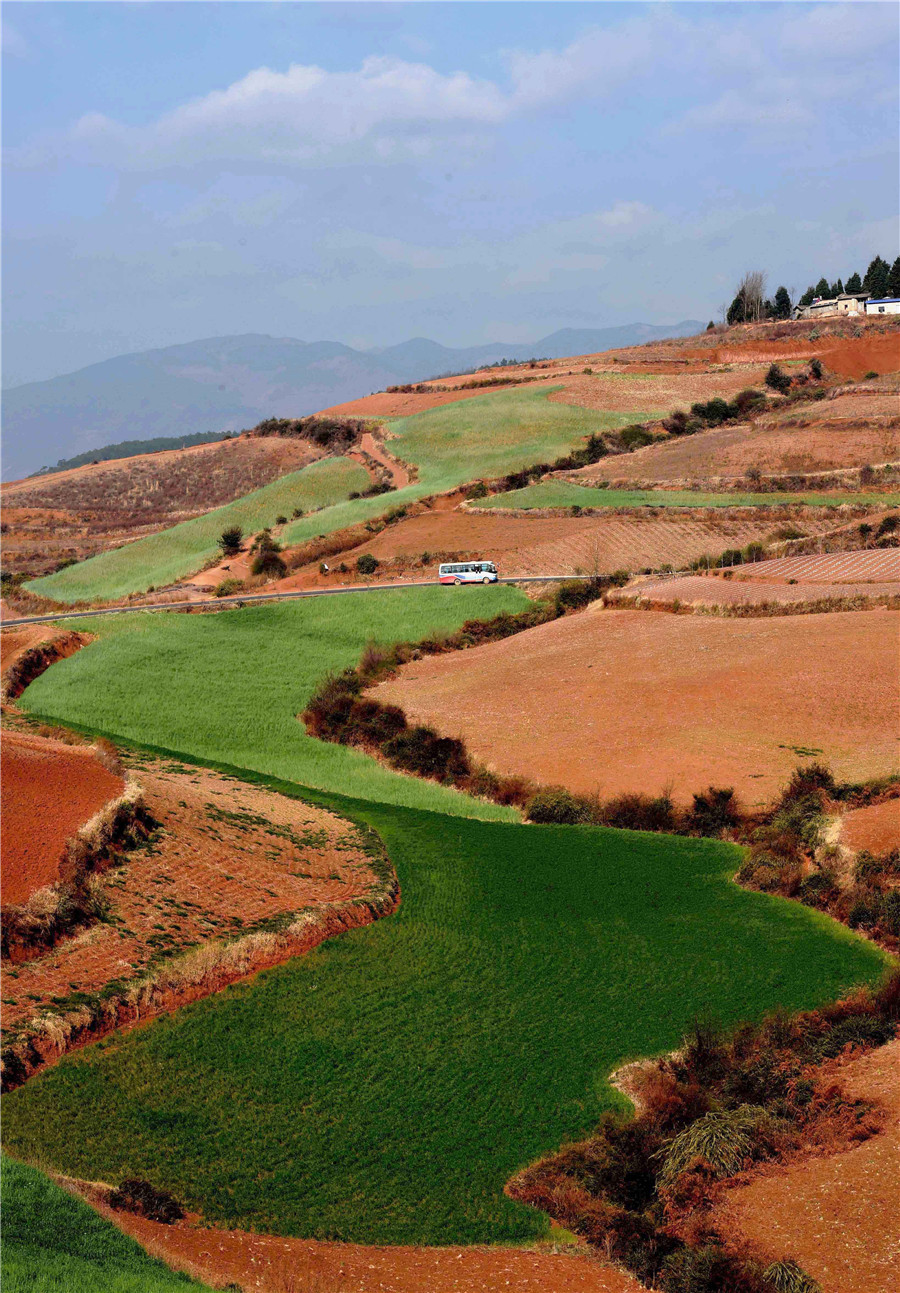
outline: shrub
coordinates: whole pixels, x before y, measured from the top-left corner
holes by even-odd
[[[861,484],[866,485],[870,485],[874,483],[876,479],[876,473],[874,468],[870,465],[866,464],[859,469],[859,479]]]
[[[356,559],[356,567],[359,574],[366,575],[374,574],[379,567],[380,563],[372,554],[365,553]]]
[[[763,1277],[774,1293],[822,1293],[819,1284],[802,1270],[799,1264],[789,1258],[769,1264],[763,1272]]]
[[[215,597],[219,598],[233,595],[243,590],[246,586],[243,580],[235,578],[227,578],[219,583],[213,591]]]
[[[466,491],[466,499],[471,501],[487,497],[489,493],[487,486],[483,481],[477,481]]]
[[[733,1110],[711,1111],[676,1135],[658,1155],[663,1163],[658,1177],[662,1187],[672,1183],[698,1159],[709,1165],[716,1177],[731,1177],[740,1171],[758,1147],[763,1131],[771,1121],[769,1114],[760,1106],[744,1104]]]
[[[603,824],[620,829],[667,832],[673,832],[677,827],[677,816],[671,798],[665,794],[655,797],[639,793],[624,793],[607,801],[600,811],[600,818]]]
[[[818,381],[823,379],[824,371],[822,363],[818,358],[812,358],[809,365],[810,373],[813,378]]]
[[[292,519],[299,519],[303,517],[304,513],[303,509],[299,507],[295,507],[292,511]]]
[[[232,557],[240,553],[244,537],[242,527],[238,526],[234,526],[224,529],[217,542],[222,552],[223,556]]]
[[[526,808],[526,817],[531,821],[538,824],[572,825],[589,823],[595,819],[595,813],[590,801],[573,794],[562,786],[542,788],[529,799]]]
[[[766,398],[763,393],[752,388],[748,388],[738,393],[733,402],[733,408],[738,416],[745,417],[763,408],[766,403]]]
[[[632,451],[650,444],[654,442],[655,438],[642,424],[635,424],[624,427],[619,433],[619,439],[628,451]]]
[[[690,830],[702,836],[715,836],[738,825],[740,817],[733,788],[718,788],[711,786],[705,791],[694,795],[692,808],[687,823]]]
[[[283,577],[287,572],[287,568],[277,546],[266,546],[259,549],[251,567],[251,572],[255,575],[263,575],[270,579]]]
[[[866,1048],[882,1045],[893,1038],[896,1032],[896,1024],[890,1020],[880,1019],[871,1015],[858,1014],[849,1016],[837,1024],[822,1038],[817,1042],[814,1049],[817,1057],[825,1059],[837,1057],[847,1046]]]
[[[789,390],[791,385],[791,378],[780,367],[777,363],[772,363],[767,372],[764,380],[766,385],[777,392],[783,394]]]
[[[864,380],[869,380],[878,378],[879,373],[873,370],[868,370],[864,375]]]
[[[156,1188],[148,1182],[140,1179],[128,1179],[123,1181],[118,1189],[111,1191],[108,1200],[110,1206],[115,1209],[135,1213],[153,1221],[170,1224],[183,1218],[185,1214],[181,1204],[170,1194]]]
[[[276,517],[276,524],[281,525],[286,524],[288,519],[286,515],[281,514]]]
[[[393,765],[421,776],[444,781],[450,781],[467,776],[471,771],[470,763],[463,743],[455,738],[441,737],[430,727],[420,725],[401,732],[383,745],[383,752]]]
[[[694,403],[691,407],[691,412],[695,418],[708,425],[718,425],[735,417],[735,410],[723,399],[717,397],[705,403]]]

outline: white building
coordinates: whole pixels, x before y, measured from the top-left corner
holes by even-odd
[[[834,298],[815,298],[810,305],[803,307],[797,307],[794,312],[794,318],[813,318],[828,317],[840,315],[860,315],[868,312],[867,308],[868,292],[855,292],[843,293]]]
[[[886,298],[868,299],[866,302],[866,315],[887,314],[900,314],[900,298],[894,297],[888,297]]]

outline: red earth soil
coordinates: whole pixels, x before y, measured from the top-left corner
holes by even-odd
[[[877,855],[900,848],[900,799],[893,799],[885,802],[854,810],[844,815],[841,820],[841,842],[855,853],[864,850]]]
[[[900,1171],[900,1039],[836,1066],[835,1079],[851,1097],[878,1102],[889,1116],[884,1130],[859,1146],[828,1157],[818,1157],[764,1170],[751,1183],[729,1190],[714,1220],[717,1229],[737,1246],[745,1244],[768,1260],[790,1253],[827,1293],[895,1293],[900,1255],[900,1209],[897,1205]]]
[[[199,1229],[185,1222],[167,1226],[96,1204],[97,1210],[141,1243],[151,1254],[215,1287],[235,1284],[247,1293],[495,1293],[506,1288],[516,1293],[641,1293],[643,1286],[628,1275],[591,1257],[507,1248],[442,1248],[380,1247],[311,1241],[213,1229]]]
[[[48,639],[53,633],[52,626],[42,625],[31,625],[19,629],[13,628],[5,629],[0,635],[0,670],[4,675],[9,667],[19,655],[31,647]],[[4,621],[8,616],[4,615]]]
[[[799,582],[792,586],[783,582],[729,581],[713,576],[690,575],[669,579],[646,578],[637,580],[608,595],[608,601],[617,605],[640,605],[642,609],[677,609],[676,602],[682,607],[775,606],[803,605],[819,602],[823,599],[869,599],[900,598],[900,581],[879,583],[843,583],[830,585]]]
[[[742,581],[785,582],[792,579],[800,583],[826,584],[881,583],[900,580],[900,549],[870,549],[827,554],[814,554],[780,558],[734,567],[734,577]]]
[[[900,368],[900,329],[885,334],[867,335],[857,338],[824,337],[814,341],[806,337],[801,339],[749,340],[733,345],[723,345],[713,349],[684,347],[680,353],[685,357],[720,363],[750,362],[765,363],[794,359],[820,358],[828,369],[842,377],[861,378],[870,370],[880,373],[893,372]]]
[[[325,909],[367,895],[375,878],[353,826],[325,810],[203,769],[140,760],[133,770],[144,791],[147,808],[162,828],[150,846],[125,854],[119,866],[106,872],[103,885],[114,921],[101,923],[55,946],[48,954],[19,966],[16,981],[7,980],[4,1025],[13,1025],[70,992],[94,993],[113,980],[128,980],[142,974],[155,956],[216,938],[236,937],[255,923],[278,914]],[[85,748],[62,746],[62,751],[85,760]],[[42,827],[41,846],[49,832]]]
[[[57,882],[66,842],[109,801],[124,791],[124,781],[101,765],[89,748],[73,746],[31,735],[5,731],[0,738],[0,764],[2,768],[2,898],[4,904],[22,904],[34,891]]]
[[[373,697],[402,706],[412,721],[433,724],[443,735],[464,737],[473,755],[497,772],[525,775],[545,784],[561,784],[581,793],[659,792],[668,785],[680,803],[707,785],[733,786],[747,807],[768,803],[775,797],[800,759],[814,755],[830,763],[837,778],[856,781],[890,773],[896,768],[900,693],[897,654],[900,613],[884,610],[748,619],[653,614],[638,610],[595,609],[548,623],[501,642],[412,662],[394,679],[373,690]]]

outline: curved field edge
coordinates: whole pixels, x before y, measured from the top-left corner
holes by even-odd
[[[6,1135],[11,1151],[83,1178],[140,1176],[172,1191],[214,1223],[277,1233],[375,1243],[517,1242],[546,1233],[547,1218],[505,1198],[502,1187],[519,1168],[590,1130],[604,1110],[628,1105],[605,1076],[632,1058],[670,1051],[697,1013],[714,1013],[727,1025],[781,1007],[789,1011],[811,1007],[880,976],[887,957],[813,909],[740,889],[731,882],[740,854],[734,845],[591,828],[534,827],[480,822],[321,794],[256,776],[280,792],[299,794],[379,831],[400,878],[404,901],[395,914],[150,1025],[88,1047],[6,1097]],[[212,765],[243,778],[246,770]]]
[[[94,1293],[101,1288],[106,1293],[211,1293],[209,1289],[147,1254],[141,1246],[98,1215],[87,1203],[57,1185],[39,1171],[4,1155],[2,1162],[3,1245],[0,1266],[5,1293]]]
[[[289,514],[297,506],[321,509],[285,525],[281,540],[293,545],[378,517],[394,507],[451,489],[483,475],[492,477],[562,453],[591,432],[614,429],[634,419],[635,414],[606,413],[548,401],[548,396],[560,387],[537,390],[501,391],[387,422],[392,437],[385,446],[388,453],[402,463],[418,469],[418,481],[388,495],[350,500],[348,494],[363,489],[370,479],[364,469],[346,459],[329,459],[324,462],[346,464],[346,486],[326,496],[314,473],[324,465],[316,463],[213,512],[27,584],[29,590],[61,601],[110,600],[159,586],[197,571],[215,551],[216,539],[226,525],[241,524],[247,532],[271,525],[279,512]]]
[[[198,754],[325,790],[352,790],[358,797],[495,820],[518,820],[518,811],[468,796],[450,787],[394,772],[358,750],[311,739],[297,717],[327,670],[354,666],[369,639],[383,645],[459,628],[466,619],[522,609],[531,604],[520,589],[499,585],[458,589],[424,587],[235,609],[206,615],[148,612],[92,620],[94,641],[32,682],[20,698],[20,707],[46,720],[101,729],[111,737],[165,746],[191,757]]]
[[[111,550],[27,584],[28,590],[61,602],[97,599],[110,600],[165,585],[193,573],[218,553],[217,540],[226,527],[240,525],[249,534],[276,523],[276,518],[297,508],[304,510],[327,508],[368,485],[371,479],[365,468],[349,458],[325,458],[286,475],[226,505],[159,532]]]

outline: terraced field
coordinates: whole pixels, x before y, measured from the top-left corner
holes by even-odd
[[[740,579],[767,581],[795,581],[799,583],[836,584],[900,581],[900,549],[876,549],[780,558],[761,562],[740,568]]]
[[[751,493],[739,491],[717,493],[699,490],[595,488],[560,479],[550,479],[521,489],[498,494],[478,501],[477,508],[529,510],[543,508],[629,508],[646,507],[697,508],[819,506],[832,508],[847,505],[894,506],[900,503],[900,493],[872,493],[849,491],[792,493],[788,492]],[[618,457],[619,471],[623,473],[628,469],[622,465],[626,460]],[[596,467],[583,469],[585,473],[596,472]]]

